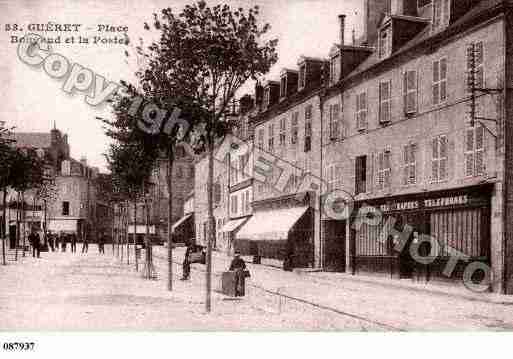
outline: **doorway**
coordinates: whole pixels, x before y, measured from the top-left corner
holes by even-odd
[[[16,225],[10,225],[9,228],[9,248],[11,249],[15,249],[16,243],[16,234],[17,230]]]
[[[323,221],[324,233],[324,268],[326,271],[337,272],[345,272],[346,238],[346,222],[337,220],[327,220]]]

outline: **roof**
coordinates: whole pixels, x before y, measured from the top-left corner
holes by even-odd
[[[430,27],[427,23],[425,28],[409,41],[385,60],[380,59],[379,56],[378,51],[375,51],[343,80],[344,81],[365,71],[371,68],[379,63],[395,57],[431,39],[441,36],[446,37],[454,31],[458,31],[459,27],[476,19],[482,14],[504,4],[504,0],[483,0],[474,5],[474,6],[457,20],[442,31],[432,35]],[[513,4],[513,0],[508,0],[507,4]],[[403,15],[401,18],[406,19]],[[370,45],[374,46],[377,44],[372,44]]]
[[[14,133],[13,137],[16,141],[16,147],[21,148],[47,148],[51,147],[51,133],[28,132],[26,133]]]

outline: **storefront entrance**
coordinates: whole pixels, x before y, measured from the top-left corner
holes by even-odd
[[[352,226],[350,244],[351,269],[354,274],[360,272],[388,274],[396,278],[414,278],[427,281],[436,278],[446,280],[461,279],[467,262],[459,260],[449,277],[444,272],[454,250],[467,256],[471,262],[478,261],[490,265],[490,207],[491,185],[482,185],[456,190],[449,190],[377,199],[355,204],[355,215],[352,220],[354,224],[360,222],[359,226]],[[369,209],[379,214],[380,221],[371,223],[357,216],[368,216]],[[430,241],[421,240],[426,236],[432,239],[437,247],[433,252]],[[419,257],[423,257],[423,261],[416,260],[412,257],[410,249]],[[408,236],[407,240],[401,241],[401,236]],[[409,231],[405,230],[408,225]]]
[[[324,247],[323,251],[324,255],[324,268],[326,271],[341,272],[345,272],[346,237],[345,233],[346,229],[345,226],[346,222],[337,220],[323,220],[324,242]]]

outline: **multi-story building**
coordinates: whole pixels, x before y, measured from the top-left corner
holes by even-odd
[[[372,273],[402,278],[415,277],[425,280],[455,280],[466,276],[476,283],[489,276],[494,291],[513,293],[512,193],[510,181],[512,171],[509,118],[513,111],[513,99],[509,89],[513,79],[513,61],[509,55],[513,49],[513,5],[512,1],[456,0],[366,0],[364,8],[364,35],[357,41],[345,42],[344,15],[340,16],[340,41],[329,52],[327,59],[300,58],[298,71],[283,69],[279,83],[271,81],[255,92],[255,106],[250,115],[248,125],[240,124],[241,132],[252,133],[249,141],[253,149],[251,217],[238,231],[235,243],[246,243],[247,254],[287,259],[291,266],[309,266],[354,273]],[[229,182],[224,187],[233,198],[245,198],[238,183],[230,187],[232,177],[215,166],[215,177]],[[344,193],[341,207],[341,216],[326,209],[329,193]],[[225,203],[215,210],[217,221],[229,218],[238,204]],[[207,205],[197,196],[207,184],[196,182],[196,208]],[[204,237],[205,224],[198,220],[196,234]],[[206,173],[206,160],[196,166],[197,173]],[[328,192],[320,199],[315,192]],[[304,181],[309,175],[314,181]]]
[[[32,228],[43,231],[46,220],[47,229],[56,232],[73,232],[80,236],[87,234],[90,239],[94,239],[99,230],[106,234],[110,233],[112,215],[108,199],[110,191],[98,182],[99,172],[97,168],[88,166],[85,158],[78,161],[71,158],[67,135],[54,128],[48,133],[14,133],[15,144],[18,148],[35,151],[48,165],[48,175],[54,178],[54,186],[49,192],[49,196],[46,200],[37,196],[35,189],[28,189],[23,195],[23,199],[19,198],[13,189],[9,189],[6,222],[7,233],[10,239],[10,246],[14,248],[17,237],[20,242]],[[24,209],[18,219],[16,214],[20,208]],[[97,195],[98,190],[102,192],[101,200]]]

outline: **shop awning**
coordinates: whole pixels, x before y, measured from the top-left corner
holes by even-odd
[[[236,235],[236,239],[253,240],[286,240],[291,229],[300,218],[305,214],[309,207],[303,207],[284,208],[266,211],[256,211],[247,223],[246,223]]]
[[[188,214],[179,219],[178,221],[173,224],[171,228],[173,233],[178,227],[179,227],[183,224],[190,218],[194,215],[191,213],[189,214]]]
[[[246,218],[234,219],[229,221],[221,228],[221,232],[231,232],[235,230],[241,226],[247,219],[247,216]]]

